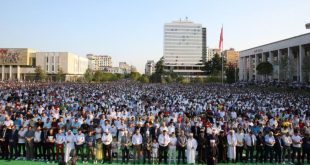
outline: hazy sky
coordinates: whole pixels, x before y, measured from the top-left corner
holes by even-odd
[[[157,61],[163,54],[163,27],[165,23],[187,17],[194,22],[203,24],[207,29],[207,39],[208,47],[217,47],[222,23],[224,27],[224,49],[232,47],[241,50],[305,33],[310,31],[305,29],[305,23],[310,22],[310,0],[204,0],[18,0],[0,0],[0,47],[19,48],[33,48],[40,51],[69,51],[84,56],[88,53],[112,55],[113,65],[117,66],[119,61],[125,61],[138,67],[139,72],[144,72],[144,65],[148,59]]]

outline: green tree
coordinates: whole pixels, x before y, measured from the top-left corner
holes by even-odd
[[[85,80],[89,82],[93,80],[94,76],[93,71],[92,70],[88,68],[84,74],[84,76]]]
[[[99,82],[103,80],[103,72],[99,70],[95,71],[95,72],[93,76],[93,80],[97,82]]]
[[[235,66],[231,64],[228,64],[228,67],[226,69],[226,82],[230,84],[235,82],[236,80],[236,74],[237,70]]]
[[[266,79],[267,76],[272,74],[273,70],[273,65],[267,61],[266,62],[262,62],[257,65],[256,70],[259,75],[264,75]]]
[[[45,69],[44,71],[40,65],[36,67],[35,70],[36,80],[42,81],[46,81],[45,80],[47,76],[46,71],[45,73]]]
[[[149,76],[144,74],[140,77],[139,81],[143,83],[149,83],[150,81]]]
[[[61,67],[59,67],[56,75],[56,81],[57,81],[61,82],[65,80],[65,75]]]
[[[139,72],[131,72],[129,76],[129,78],[135,81],[139,80],[140,76],[141,76]]]
[[[207,75],[212,75],[210,74],[215,75],[213,74],[218,75],[220,72],[221,74],[222,68],[222,63],[223,60],[223,65],[225,66],[226,62],[225,58],[222,60],[222,58],[219,54],[215,54],[213,58],[209,61],[205,62],[204,67],[204,69]]]
[[[164,72],[163,57],[161,57],[159,61],[156,63],[155,68],[155,73],[157,73],[163,75],[164,73]]]

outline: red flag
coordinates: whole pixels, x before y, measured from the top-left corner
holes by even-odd
[[[223,48],[222,47],[223,41],[223,27],[222,25],[220,36],[219,45],[219,49]]]

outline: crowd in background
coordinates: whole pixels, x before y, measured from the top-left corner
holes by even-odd
[[[164,163],[169,164],[190,163],[212,164],[234,162],[246,162],[253,163],[257,162],[286,163],[310,163],[310,96],[296,92],[272,92],[267,90],[240,86],[208,84],[204,85],[194,84],[185,85],[177,84],[145,84],[124,80],[122,81],[99,84],[95,83],[27,83],[0,83],[0,159],[14,160],[22,159],[40,161],[44,161],[48,163],[61,162],[74,164],[75,161],[98,163],[112,162],[125,163],[154,163]]]

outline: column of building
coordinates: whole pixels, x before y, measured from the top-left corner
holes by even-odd
[[[20,77],[20,66],[18,65],[16,69],[17,69],[17,79],[18,81],[21,80]]]
[[[304,82],[303,67],[303,62],[305,55],[305,48],[301,45],[299,45],[299,75],[300,79],[299,80],[300,82]]]
[[[9,68],[9,80],[12,80],[12,65],[10,65]]]
[[[6,66],[2,65],[2,69],[1,74],[2,72],[1,80],[3,81],[5,77],[5,67]]]

